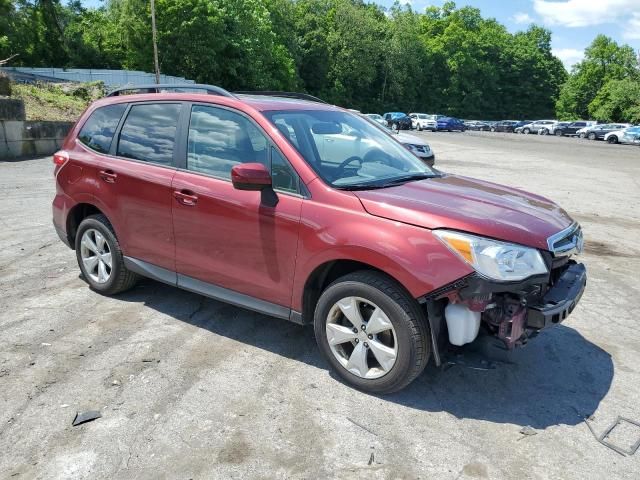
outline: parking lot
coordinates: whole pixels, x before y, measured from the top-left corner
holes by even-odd
[[[74,253],[59,241],[51,224],[50,203],[54,189],[50,157],[0,165],[0,478],[368,478],[411,479],[505,478],[564,479],[639,478],[640,452],[626,458],[598,443],[582,419],[592,415],[593,429],[599,434],[620,415],[640,422],[640,344],[638,311],[640,306],[640,148],[577,139],[477,132],[458,133],[416,133],[431,142],[440,169],[531,190],[555,200],[583,225],[586,243],[583,259],[589,270],[589,284],[580,304],[565,323],[549,330],[510,356],[495,352],[491,362],[484,362],[473,347],[439,370],[431,363],[420,378],[400,393],[382,397],[366,395],[344,385],[331,374],[315,346],[313,330],[243,310],[148,280],[142,282],[132,291],[110,299],[91,292],[79,276]],[[610,438],[626,448],[640,438],[640,429],[619,427]],[[73,428],[75,413],[98,409],[103,417]]]

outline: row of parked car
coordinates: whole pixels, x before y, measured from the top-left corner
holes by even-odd
[[[375,114],[366,114],[367,117],[393,130],[408,130],[415,129],[419,131],[427,130],[430,131],[464,131],[467,129],[463,121],[454,117],[450,117],[443,115],[419,113],[413,113],[407,114],[400,112],[388,112],[383,115]]]
[[[366,114],[370,119],[395,131],[414,129],[420,131],[463,131],[468,130],[498,132],[563,136],[573,136],[595,140],[602,140],[612,143],[640,144],[640,127],[625,123],[611,123],[599,124],[593,121],[577,121],[569,122],[553,120],[508,120],[496,121],[464,120],[443,115],[419,113],[388,112],[382,115],[376,114]]]
[[[537,120],[520,126],[513,129],[514,133],[565,136],[572,136],[594,140],[603,140],[613,144],[617,143],[636,144],[640,143],[640,126],[636,126],[626,123],[607,123],[599,124],[593,121],[582,121],[564,122],[553,120]]]

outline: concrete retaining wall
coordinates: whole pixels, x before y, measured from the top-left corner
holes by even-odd
[[[39,121],[0,121],[0,160],[9,160],[27,157],[45,156],[53,153],[60,148],[65,137],[73,125],[73,122]]]
[[[25,113],[25,109],[23,100],[19,99],[7,98],[0,98],[0,120],[13,120],[24,121],[26,118]]]

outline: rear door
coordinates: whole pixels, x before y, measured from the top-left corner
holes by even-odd
[[[126,255],[175,272],[175,248],[171,216],[172,196],[171,184],[175,171],[175,147],[177,127],[182,110],[181,102],[160,102],[156,103],[131,103],[118,129],[116,140],[111,144],[110,155],[102,157],[98,178],[101,194],[113,215],[112,221],[117,231],[118,237]]]
[[[176,264],[179,285],[189,289],[205,288],[197,280],[285,307],[290,306],[296,257],[301,206],[303,201],[299,177],[263,131],[251,119],[240,112],[219,106],[192,104],[190,108],[190,118],[185,136],[187,140],[180,163],[181,167],[173,179],[173,198],[172,205],[176,247]],[[275,207],[262,205],[260,192],[235,190],[231,182],[231,170],[235,164],[261,162],[271,169],[274,189],[280,199]]]

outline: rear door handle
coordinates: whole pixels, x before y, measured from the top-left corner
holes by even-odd
[[[117,178],[117,174],[111,170],[101,170],[99,173],[101,179],[108,183],[115,183],[115,182]]]
[[[174,198],[180,203],[186,206],[196,206],[198,198],[192,191],[188,190],[175,190],[174,193]]]

